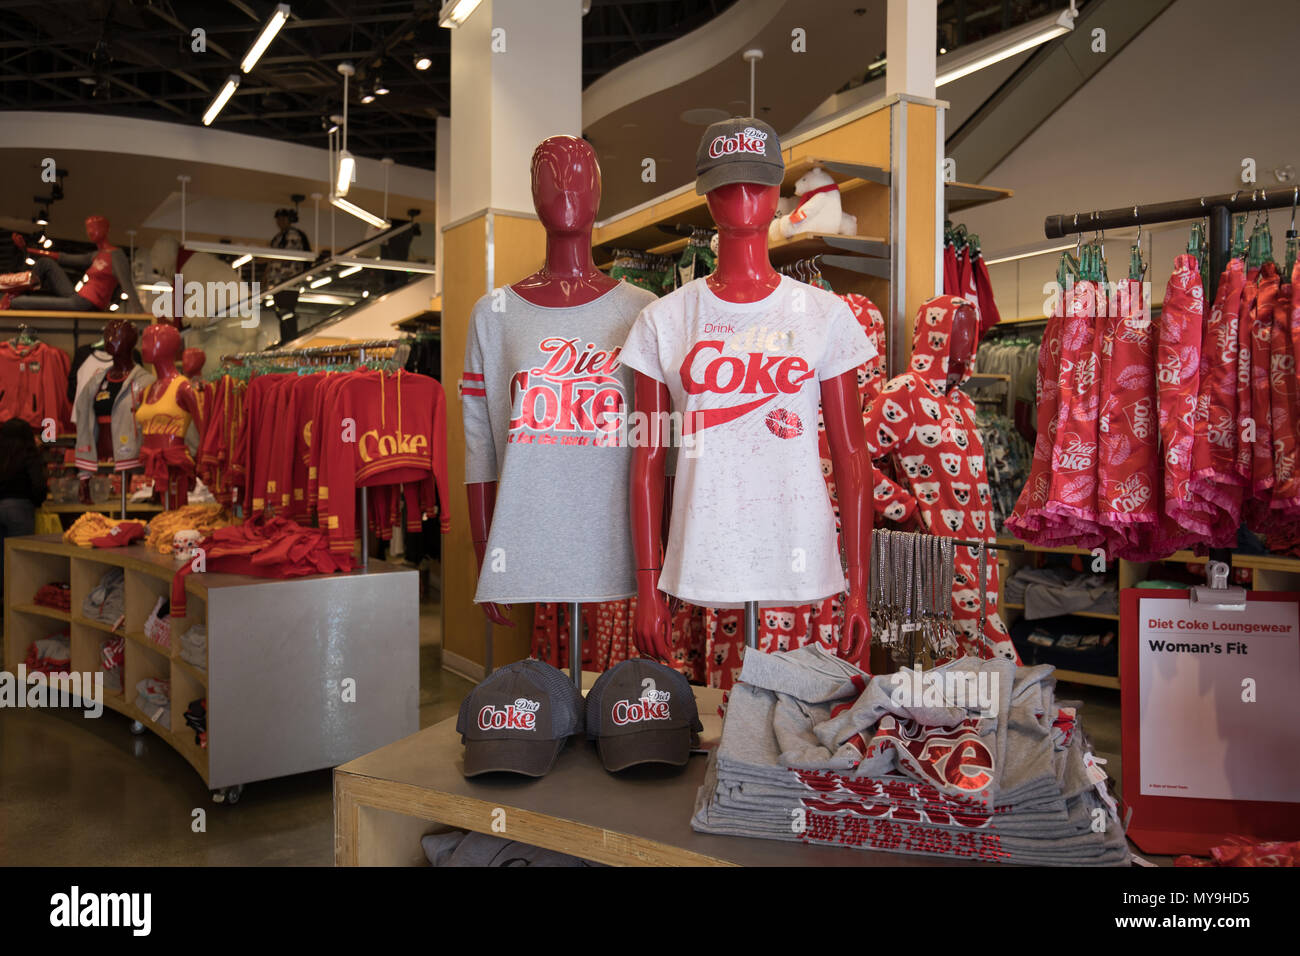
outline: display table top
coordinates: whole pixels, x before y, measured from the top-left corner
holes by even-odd
[[[602,768],[594,742],[572,737],[549,774],[536,780],[502,774],[470,780],[462,776],[463,749],[452,718],[337,767],[335,777],[336,864],[365,865],[386,862],[417,862],[419,829],[392,824],[393,815],[498,835],[598,862],[621,865],[870,866],[936,866],[972,864],[938,858],[696,833],[690,826],[697,791],[704,779],[706,756],[694,755],[684,769],[649,764],[613,775]],[[721,724],[717,711],[723,695],[718,690],[696,687],[695,691],[705,732],[702,736],[705,747],[717,742]],[[411,845],[392,849],[367,845],[367,841],[402,840]]]

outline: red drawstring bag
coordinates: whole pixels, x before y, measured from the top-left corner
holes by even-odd
[[[1057,430],[1060,395],[1058,376],[1060,365],[1062,331],[1064,326],[1064,306],[1062,298],[1047,322],[1040,345],[1036,382],[1037,432],[1029,477],[1005,526],[1020,539],[1040,545],[1046,544],[1045,526],[1052,471],[1052,454]]]
[[[1163,501],[1162,514],[1171,520],[1162,522],[1161,548],[1168,548],[1168,553],[1210,536],[1214,507],[1193,496],[1189,486],[1196,426],[1197,404],[1201,372],[1202,337],[1205,320],[1203,287],[1196,255],[1178,255],[1164,296],[1157,347],[1157,398],[1164,466]],[[1172,542],[1165,532],[1174,532],[1184,529]]]
[[[980,337],[1000,321],[1000,315],[994,299],[991,280],[981,253],[977,253],[972,264],[972,270],[975,284],[980,317]]]
[[[1105,299],[1095,282],[1083,280],[1066,292],[1066,312],[1060,359],[1060,403],[1051,466],[1051,483],[1046,508],[1055,527],[1054,537],[1070,540],[1086,550],[1102,545],[1105,539],[1098,521],[1097,502],[1097,457],[1099,438],[1101,336],[1098,332],[1107,319]]]
[[[960,284],[956,248],[950,243],[944,243],[943,266],[944,286],[943,291],[945,295],[960,295]]]
[[[1156,486],[1159,481],[1159,425],[1156,406],[1154,329],[1141,281],[1129,279],[1119,283],[1115,306],[1107,310],[1113,316],[1107,324],[1108,336],[1102,347],[1111,351],[1105,367],[1098,467],[1098,520],[1107,535],[1107,552],[1124,559],[1149,553],[1158,523]]]
[[[1235,257],[1228,264],[1219,282],[1215,301],[1207,319],[1202,344],[1198,405],[1190,488],[1193,495],[1213,504],[1214,512],[1207,544],[1216,547],[1234,547],[1241,516],[1242,482],[1235,469],[1238,441],[1238,324],[1245,274],[1244,261]]]

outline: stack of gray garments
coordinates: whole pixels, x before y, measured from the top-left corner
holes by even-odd
[[[124,571],[120,568],[110,568],[101,578],[97,586],[88,594],[83,603],[82,613],[86,618],[113,626],[124,615]]]
[[[206,627],[195,624],[181,636],[180,641],[181,648],[180,655],[182,659],[199,669],[206,671],[207,657],[207,648]]]
[[[1032,620],[1081,612],[1111,614],[1118,614],[1118,589],[1115,581],[1102,575],[1077,572],[1065,567],[1027,568],[1018,569],[1007,581],[1003,593],[1005,602],[1024,605],[1026,620]]]
[[[148,719],[170,730],[170,683],[167,679],[145,678],[138,682],[136,686],[138,694],[135,700],[135,707]]]
[[[872,677],[814,644],[787,653],[746,652],[740,683],[732,689],[720,744],[712,753],[691,823],[697,831],[985,861],[1040,865],[1125,865],[1130,860],[1127,844],[1102,773],[1094,768],[1073,707],[1056,702],[1051,666],[1017,667],[1010,661],[963,658],[929,671]]]
[[[422,847],[431,866],[470,867],[582,867],[603,866],[573,856],[478,832],[451,831],[444,833],[426,835],[422,839]]]

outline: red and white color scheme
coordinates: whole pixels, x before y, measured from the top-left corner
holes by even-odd
[[[917,511],[924,531],[967,540],[995,540],[983,446],[975,420],[974,403],[957,387],[946,390],[951,336],[956,310],[968,304],[957,296],[941,296],[922,306],[916,318],[910,370],[889,381],[866,411],[867,440],[874,459],[894,456],[900,477],[910,489],[876,501],[876,509],[887,513],[895,503]],[[983,635],[978,634],[979,604],[978,554],[972,548],[957,547],[953,607],[959,645],[966,654],[978,657],[996,655],[1019,661],[997,609],[998,573],[996,560],[989,560],[986,581],[986,619]]]
[[[679,452],[669,537],[659,589],[691,603],[714,607],[738,606],[751,599],[769,605],[807,602],[842,592],[846,586],[835,538],[834,519],[822,479],[815,428],[822,381],[837,377],[875,356],[876,351],[845,304],[831,293],[783,277],[775,291],[755,302],[737,303],[720,299],[701,278],[643,309],[623,348],[623,364],[667,386],[673,410],[681,413],[685,444]]]

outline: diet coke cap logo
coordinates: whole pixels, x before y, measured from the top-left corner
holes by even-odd
[[[709,126],[700,142],[696,157],[697,193],[702,195],[720,186],[731,183],[754,183],[762,185],[781,185],[784,175],[784,167],[779,140],[774,130],[761,120],[750,117],[740,117],[722,121]]]

